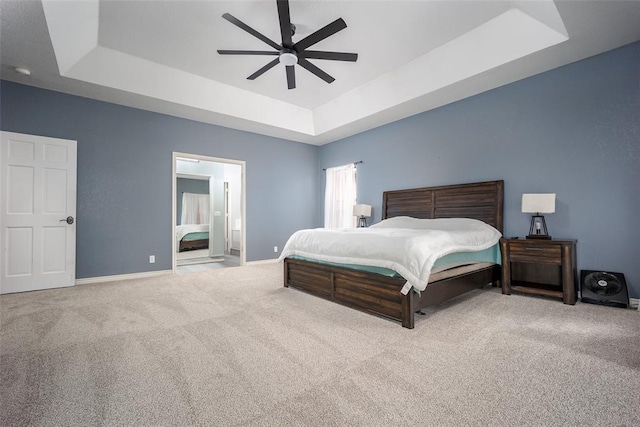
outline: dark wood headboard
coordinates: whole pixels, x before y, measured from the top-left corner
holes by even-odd
[[[417,218],[425,218],[429,219],[458,217],[463,218],[472,218],[481,220],[503,232],[503,216],[504,180],[430,187],[402,190],[388,191],[383,192],[382,219],[398,216],[409,216]]]

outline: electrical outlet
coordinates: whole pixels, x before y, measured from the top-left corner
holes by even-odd
[[[277,253],[278,251],[278,246],[274,246],[274,253]]]
[[[155,255],[150,255],[149,258],[149,263],[155,263]]]

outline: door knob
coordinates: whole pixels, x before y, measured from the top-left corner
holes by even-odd
[[[60,222],[65,222],[70,225],[74,223],[74,218],[71,216],[66,217],[68,218],[62,219],[61,218]]]

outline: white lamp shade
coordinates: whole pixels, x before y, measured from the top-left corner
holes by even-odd
[[[555,213],[555,205],[556,193],[536,193],[534,194],[522,194],[522,213]]]
[[[362,204],[357,204],[353,206],[353,215],[355,216],[362,217],[362,216],[366,217],[370,217],[371,215],[371,207],[370,205]]]

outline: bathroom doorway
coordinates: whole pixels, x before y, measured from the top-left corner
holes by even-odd
[[[244,265],[246,260],[245,247],[245,184],[244,161],[232,160],[192,154],[173,152],[172,240],[173,268],[174,273],[183,273]]]

